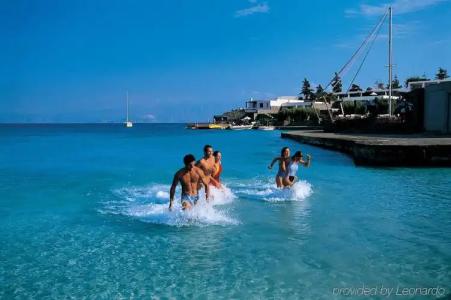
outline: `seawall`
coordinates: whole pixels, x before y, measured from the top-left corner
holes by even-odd
[[[282,133],[282,138],[288,138],[303,143],[343,152],[351,156],[357,165],[380,166],[442,166],[451,167],[451,136],[437,136],[426,134],[400,135],[360,134],[327,133],[318,130],[313,131],[295,131]]]

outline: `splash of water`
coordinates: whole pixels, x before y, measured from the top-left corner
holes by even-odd
[[[291,188],[287,188],[281,189],[276,187],[273,181],[269,179],[254,179],[249,182],[245,182],[237,183],[234,187],[238,196],[242,195],[243,196],[248,197],[252,199],[260,200],[272,202],[291,201],[302,201],[309,197],[313,192],[311,184],[306,181],[302,180],[295,183]]]
[[[218,209],[214,206],[218,206],[230,203],[236,198],[232,191],[226,187],[222,189],[211,188],[211,195],[208,204],[205,200],[205,193],[201,191],[198,203],[191,210],[183,211],[180,202],[180,194],[174,200],[172,212],[168,210],[169,196],[169,185],[151,184],[151,185],[138,187],[125,187],[113,191],[113,200],[104,203],[104,207],[100,211],[101,213],[122,215],[146,222],[157,224],[163,224],[175,226],[185,226],[196,225],[200,226],[211,225],[232,225],[240,223],[230,216],[227,210],[223,209]]]

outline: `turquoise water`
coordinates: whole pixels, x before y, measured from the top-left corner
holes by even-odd
[[[450,294],[451,272],[451,169],[393,169],[356,167],[346,155],[280,139],[280,132],[240,131],[191,131],[178,124],[139,125],[127,130],[119,125],[0,125],[0,298],[139,298],[232,298],[321,299],[348,298],[333,292],[335,288],[384,287],[443,287]],[[199,157],[206,142],[223,152],[225,192],[215,192],[214,206],[201,205],[187,215],[177,208],[171,213],[167,212],[168,190],[173,174],[180,167],[183,155],[190,152]],[[277,191],[273,185],[274,172],[265,168],[284,145],[313,155],[312,167],[301,169],[301,180],[292,191]]]

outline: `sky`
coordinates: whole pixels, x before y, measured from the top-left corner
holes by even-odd
[[[451,0],[395,0],[391,2],[363,0],[332,1],[266,0],[181,0],[149,1],[81,0],[77,1],[51,0],[42,1],[0,0],[0,122],[122,122],[125,117],[125,93],[129,91],[131,119],[136,122],[197,122],[211,120],[212,116],[234,108],[243,107],[249,98],[260,99],[299,94],[303,78],[308,78],[313,86],[326,85],[349,58],[384,13],[388,4],[393,6],[394,40],[394,73],[403,81],[407,76],[424,75],[433,78],[439,66],[451,71]],[[384,25],[355,82],[364,87],[372,86],[377,82],[387,82],[387,27]],[[344,86],[350,81],[358,66],[358,62],[343,76]]]

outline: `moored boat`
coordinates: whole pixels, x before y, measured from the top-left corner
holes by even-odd
[[[128,90],[126,93],[126,120],[125,124],[126,128],[129,128],[133,127],[133,124],[131,120],[129,120],[129,105]]]
[[[229,127],[229,125],[227,124],[216,124],[212,123],[214,124],[209,124],[209,129],[225,129]]]
[[[234,130],[249,130],[253,128],[253,125],[231,125],[230,124],[229,129]]]
[[[267,131],[271,130],[275,130],[275,126],[258,126],[258,128],[256,129],[261,130]]]

